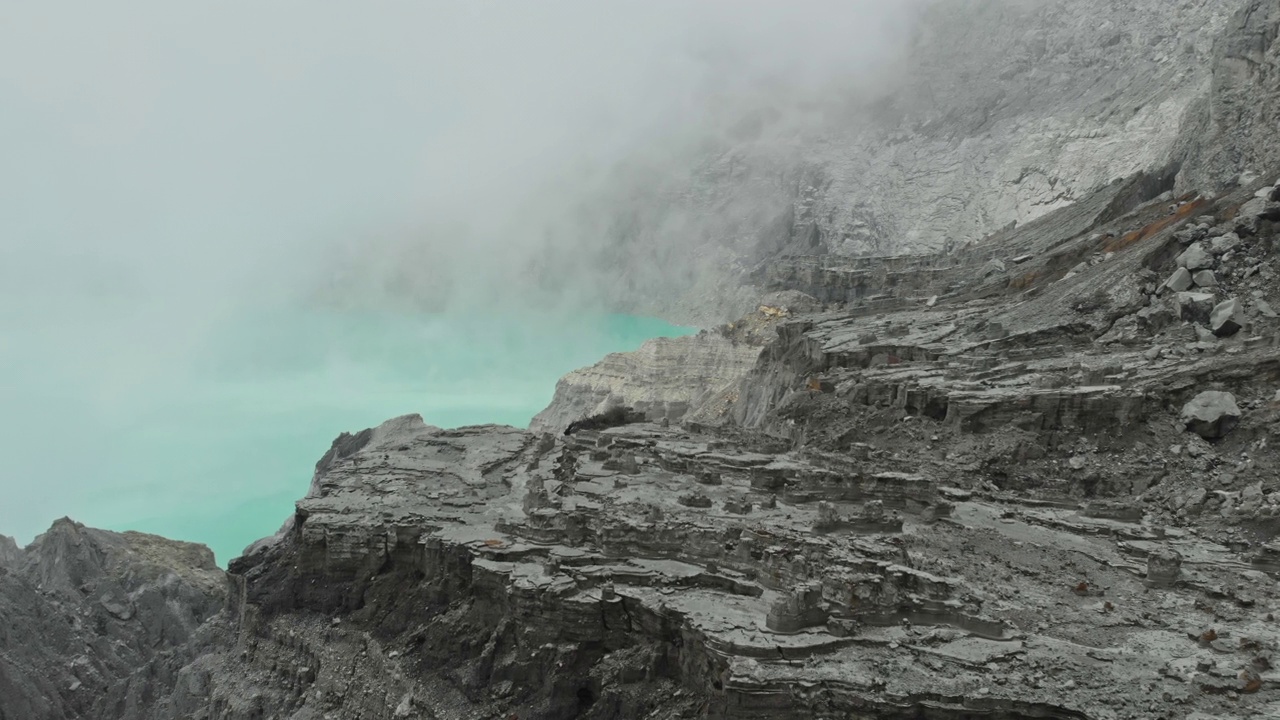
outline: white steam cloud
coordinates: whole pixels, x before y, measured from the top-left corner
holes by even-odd
[[[713,226],[732,226],[742,205],[720,204],[703,216],[649,221],[648,210],[726,145],[757,142],[781,149],[814,123],[843,123],[848,100],[890,86],[917,2],[881,0],[578,0],[449,2],[428,0],[217,2],[44,0],[0,4],[0,354],[0,450],[9,469],[0,473],[0,530],[59,504],[58,495],[76,492],[72,475],[92,483],[95,447],[75,431],[78,408],[90,403],[109,416],[115,399],[199,354],[218,323],[272,303],[303,302],[452,309],[517,307],[567,297],[628,309],[659,279],[697,273],[682,263]],[[620,233],[652,247],[607,251]],[[56,394],[28,382],[35,372],[58,378]]]

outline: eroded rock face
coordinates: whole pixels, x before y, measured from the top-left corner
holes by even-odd
[[[677,420],[743,376],[755,363],[761,348],[759,344],[741,343],[717,333],[708,333],[702,336],[650,339],[638,351],[612,354],[593,366],[570,373],[558,382],[552,403],[532,420],[531,428],[538,431],[559,432],[576,420],[620,406],[631,407],[653,419]]]
[[[1210,328],[1216,337],[1228,337],[1240,331],[1246,322],[1243,307],[1239,300],[1232,298],[1215,306],[1210,316]]]
[[[575,421],[618,407],[631,407],[652,420],[678,421],[689,415],[715,414],[711,409],[729,402],[732,388],[755,365],[763,345],[772,339],[774,326],[794,314],[814,310],[819,304],[814,298],[793,291],[769,295],[756,311],[733,323],[691,336],[649,340],[638,351],[611,354],[593,366],[572,372],[558,382],[552,403],[532,420],[530,427],[533,431],[559,432]]]
[[[1249,0],[1234,6],[1223,32],[1215,42],[1212,70],[1213,86],[1206,103],[1192,114],[1186,127],[1183,143],[1188,149],[1184,181],[1187,187],[1213,188],[1232,185],[1245,173],[1265,173],[1280,165],[1280,151],[1274,143],[1274,129],[1280,116],[1280,83],[1276,60],[1280,55],[1280,8],[1267,0]]]

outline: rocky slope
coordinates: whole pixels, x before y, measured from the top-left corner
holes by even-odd
[[[629,186],[599,203],[628,218],[610,250],[611,267],[646,268],[652,252],[681,271],[635,281],[633,290],[657,281],[665,291],[642,294],[637,306],[667,316],[716,323],[754,307],[742,289],[753,266],[792,254],[879,255],[942,250],[976,242],[1015,223],[1025,223],[1073,203],[1116,179],[1181,165],[1180,192],[1231,186],[1242,173],[1275,166],[1267,136],[1274,123],[1273,6],[1258,0],[1140,0],[1118,4],[1101,0],[945,0],[927,3],[914,38],[876,92],[847,90],[837,84],[798,118],[790,97],[762,96],[750,134],[725,132],[691,175],[675,171],[667,184],[652,182],[641,191]]]
[[[1095,201],[1110,194],[1112,214],[1163,193],[1215,192],[1258,181],[1258,173],[1280,166],[1271,137],[1280,118],[1278,81],[1280,10],[1268,2],[1044,2],[942,2],[929,5],[895,91],[874,108],[839,117],[849,131],[815,128],[777,148],[765,140],[729,147],[711,161],[679,197],[691,206],[669,211],[702,217],[704,237],[720,238],[701,247],[694,295],[666,292],[663,302],[689,297],[700,310],[691,316],[706,321],[769,292],[801,292],[835,305],[889,290],[927,286],[930,279],[894,268],[891,256],[935,251],[947,255],[977,243],[979,256],[991,241],[1054,210]],[[651,387],[647,379],[679,375],[684,357],[717,353],[715,337],[702,349],[692,340],[678,353],[611,357],[607,363],[567,377],[544,416],[562,425],[576,413],[616,401],[658,405],[669,418],[690,393]],[[690,418],[709,419],[698,407],[733,395],[722,389],[689,406]],[[725,364],[714,380],[723,389],[742,364]],[[679,317],[691,315],[683,308],[666,304],[648,309]],[[734,217],[726,235],[715,230],[716,217]],[[707,285],[720,288],[721,303],[706,300]],[[909,257],[897,265],[909,271],[918,261]],[[1118,185],[1116,179],[1138,177],[1144,182]]]

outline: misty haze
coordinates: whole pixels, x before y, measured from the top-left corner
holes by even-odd
[[[668,718],[1105,719],[1280,718],[1280,262],[1280,5],[1273,0],[382,0],[364,3],[47,0],[0,6],[0,720],[515,720]]]

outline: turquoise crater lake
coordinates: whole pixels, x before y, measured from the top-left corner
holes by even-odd
[[[308,487],[313,466],[339,432],[360,430],[401,414],[420,413],[428,424],[446,427],[491,423],[523,426],[550,401],[556,380],[568,371],[595,362],[607,353],[637,349],[646,339],[696,332],[655,319],[621,315],[575,316],[493,314],[486,316],[290,311],[229,318],[195,340],[185,338],[181,352],[159,352],[140,368],[131,361],[149,348],[130,347],[116,338],[73,359],[52,357],[67,350],[57,330],[0,326],[10,352],[0,363],[11,384],[1,393],[6,431],[0,449],[8,459],[0,481],[5,501],[0,509],[0,530],[25,542],[62,514],[100,528],[138,530],[209,545],[223,565],[254,540],[274,533]]]

